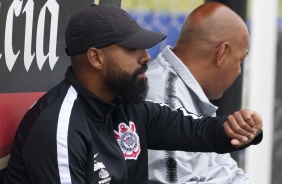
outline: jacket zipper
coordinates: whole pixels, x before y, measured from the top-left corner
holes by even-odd
[[[124,156],[119,145],[118,146],[117,140],[114,144],[111,140],[109,140],[107,136],[106,137],[103,131],[103,134],[105,138],[118,152],[122,158],[124,160],[125,160]],[[109,113],[106,118],[106,125],[109,125],[112,130],[114,130],[113,125],[110,118],[111,116]],[[123,184],[127,184],[127,169],[126,162],[125,161],[123,165],[124,167],[126,172],[125,183]],[[106,127],[107,129],[107,126]],[[113,133],[114,135],[114,132]]]

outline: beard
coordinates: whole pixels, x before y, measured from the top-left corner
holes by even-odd
[[[140,74],[144,73],[147,69],[148,68],[146,64],[144,64],[139,68],[132,73],[134,74],[130,74],[129,72],[122,70],[119,66],[115,65],[111,58],[110,59],[108,55],[107,60],[107,68],[108,66],[107,76],[105,82],[109,89],[110,89],[116,93],[121,97],[122,97],[124,101],[133,102],[131,103],[139,104],[143,102],[146,97],[148,90],[148,82],[146,77],[138,78],[139,74]]]

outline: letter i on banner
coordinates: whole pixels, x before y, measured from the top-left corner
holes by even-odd
[[[24,64],[26,71],[29,71],[30,66],[34,58],[35,54],[36,53],[32,53],[31,49],[32,45],[33,25],[34,15],[34,4],[33,0],[28,0],[22,12],[26,14],[26,20],[25,33],[24,56]]]

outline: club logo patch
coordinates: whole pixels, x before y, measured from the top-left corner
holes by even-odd
[[[141,150],[140,145],[139,137],[137,133],[136,132],[136,128],[134,123],[130,121],[129,123],[129,127],[128,125],[124,123],[120,123],[118,127],[118,132],[116,131],[114,131],[115,135],[116,138],[125,158],[125,160],[128,159],[132,159],[136,160],[137,159],[139,155]]]

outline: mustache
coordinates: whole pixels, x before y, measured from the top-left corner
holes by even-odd
[[[137,75],[145,73],[147,71],[148,67],[146,63],[143,63],[145,64],[141,64],[143,65],[133,73],[136,73]]]

